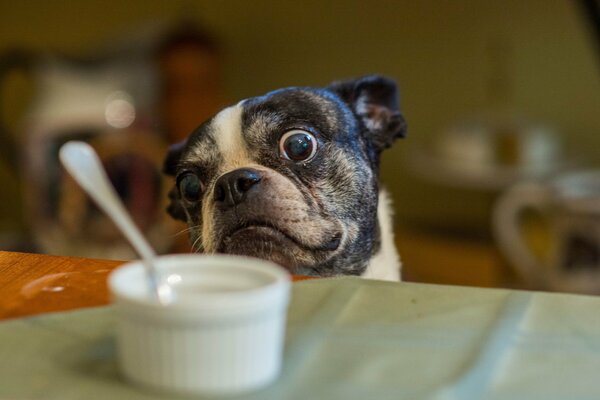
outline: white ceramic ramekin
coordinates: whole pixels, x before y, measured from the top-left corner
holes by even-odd
[[[135,383],[151,388],[189,394],[225,395],[242,393],[261,388],[271,383],[278,377],[281,366],[286,314],[290,290],[290,276],[284,269],[272,263],[252,258],[229,256],[171,255],[157,258],[157,265],[161,275],[175,290],[177,298],[172,304],[164,306],[156,302],[150,294],[143,266],[139,261],[129,263],[114,271],[109,278],[109,286],[116,304],[117,320],[117,341],[120,367],[126,378]]]

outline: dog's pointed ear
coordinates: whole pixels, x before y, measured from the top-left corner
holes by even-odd
[[[406,122],[399,109],[399,97],[397,85],[394,81],[388,78],[376,75],[371,75],[352,80],[334,82],[327,88],[339,96],[352,110],[362,123],[368,134],[376,150],[380,152],[390,147],[397,138],[402,138],[406,136]]]
[[[186,141],[181,142],[170,146],[167,155],[163,164],[163,172],[168,175],[175,176],[177,172],[177,168],[186,145]],[[176,184],[175,184],[169,192],[168,195],[170,202],[167,207],[167,211],[172,217],[183,221],[187,221],[187,216],[183,207],[179,191]]]

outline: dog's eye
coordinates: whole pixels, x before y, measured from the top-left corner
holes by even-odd
[[[281,156],[292,161],[306,161],[310,159],[315,155],[317,148],[317,140],[311,133],[301,130],[292,130],[285,133],[280,139],[279,146]]]
[[[184,199],[190,202],[196,202],[201,199],[202,191],[202,184],[199,178],[196,174],[192,173],[187,173],[180,178],[178,184],[179,189],[181,194]]]

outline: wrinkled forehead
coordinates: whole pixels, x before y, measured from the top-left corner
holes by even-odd
[[[290,129],[296,128],[313,129],[326,138],[331,137],[341,130],[346,130],[352,122],[349,111],[337,96],[326,90],[303,88],[288,88],[269,93],[263,96],[246,99],[223,110],[196,130],[189,139],[184,161],[191,162],[202,160],[224,164],[231,168],[253,163],[249,148],[264,145],[273,141],[272,139]]]
[[[264,96],[247,99],[241,103],[243,107],[242,127],[246,129],[252,128],[253,124],[271,124],[288,125],[306,124],[311,126],[324,134],[329,134],[340,128],[338,126],[344,119],[344,108],[343,103],[335,94],[323,89],[297,88],[288,88],[272,92]]]

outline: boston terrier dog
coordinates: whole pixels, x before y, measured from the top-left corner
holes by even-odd
[[[380,154],[398,138],[405,136],[406,124],[398,105],[398,91],[394,81],[380,76],[366,76],[359,79],[335,82],[324,88],[292,87],[273,91],[259,97],[249,98],[223,110],[201,125],[182,143],[171,147],[164,163],[164,173],[175,177],[175,184],[169,195],[171,202],[167,210],[173,217],[187,222],[194,250],[205,253],[223,253],[258,257],[276,262],[295,274],[325,277],[344,275],[356,275],[374,279],[399,280],[400,262],[394,244],[388,196],[378,185]]]

